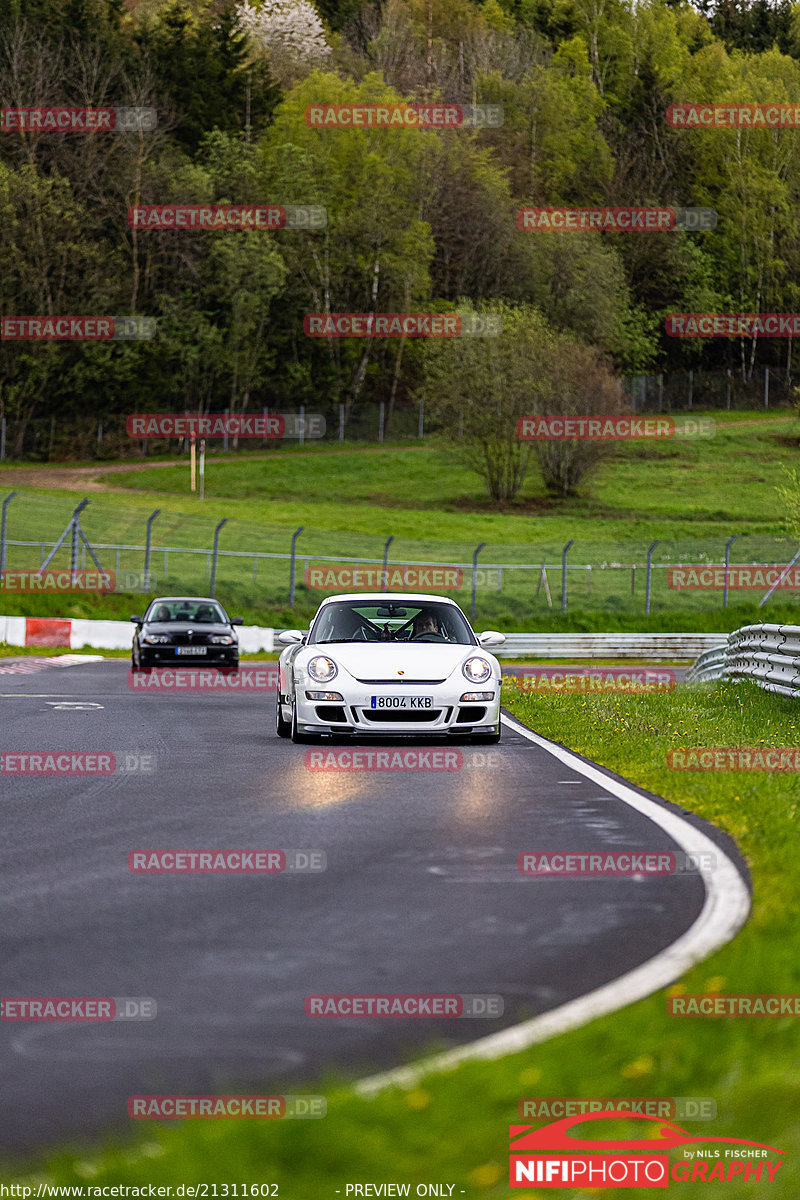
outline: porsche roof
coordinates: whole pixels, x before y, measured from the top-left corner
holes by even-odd
[[[448,604],[458,607],[457,602],[446,596],[424,593],[415,593],[359,592],[355,593],[338,594],[328,597],[322,601],[320,607],[325,604],[337,601],[357,601],[362,603],[373,602],[379,602],[383,604],[388,604],[398,602],[436,602]]]

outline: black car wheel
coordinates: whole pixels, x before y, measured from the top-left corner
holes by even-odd
[[[278,737],[287,738],[291,735],[292,729],[291,723],[286,721],[283,717],[280,701],[280,697],[278,694],[278,701],[276,705],[276,732]]]

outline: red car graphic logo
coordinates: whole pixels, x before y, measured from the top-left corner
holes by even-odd
[[[656,1153],[692,1143],[722,1143],[752,1146],[782,1154],[786,1152],[775,1147],[739,1138],[712,1137],[707,1135],[694,1136],[677,1126],[660,1118],[619,1110],[588,1114],[581,1114],[550,1123],[538,1129],[529,1125],[513,1125],[509,1127],[511,1153],[561,1151],[584,1153],[588,1151],[611,1152],[634,1150]],[[649,1128],[659,1127],[654,1136],[628,1140],[594,1140],[570,1136],[568,1132],[573,1126],[586,1122],[609,1119],[635,1120],[650,1123]]]

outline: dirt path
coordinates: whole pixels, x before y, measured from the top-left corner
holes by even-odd
[[[173,466],[188,466],[188,456],[179,458],[153,461],[137,460],[120,464],[99,464],[77,467],[48,465],[29,467],[0,468],[0,487],[37,487],[79,491],[128,492],[127,488],[109,486],[102,481],[105,476],[144,471]],[[325,455],[360,454],[373,454],[411,450],[423,451],[425,446],[388,446],[384,448],[353,448],[325,450]],[[246,459],[236,454],[212,459],[216,466],[234,462],[267,460],[274,456],[270,453],[247,455]],[[771,424],[779,418],[771,416],[749,419],[720,426],[726,428]],[[320,451],[300,451],[290,456],[305,458],[319,455]],[[792,419],[788,409],[785,420]]]
[[[77,467],[61,467],[49,464],[38,467],[19,467],[0,469],[0,487],[32,487],[82,491],[129,492],[127,488],[109,486],[102,481],[105,476],[157,469],[162,467],[183,466],[188,468],[189,462],[188,456],[176,459],[152,461],[140,460],[122,464],[99,464]],[[374,454],[406,450],[424,450],[424,446],[394,447],[380,448],[354,448],[325,451],[325,456],[348,454]],[[247,455],[246,459],[238,455],[212,459],[215,465],[246,461],[261,461],[273,458],[273,453]],[[291,458],[305,458],[318,456],[319,451],[300,451],[291,455]]]

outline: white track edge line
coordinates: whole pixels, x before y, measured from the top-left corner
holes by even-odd
[[[450,1069],[468,1061],[492,1060],[515,1053],[627,1006],[674,982],[683,973],[733,938],[746,920],[750,910],[750,894],[735,864],[714,841],[677,813],[663,807],[556,744],[536,734],[503,713],[503,723],[653,821],[688,854],[714,854],[717,867],[699,869],[707,893],[703,908],[691,927],[666,948],[622,976],[551,1011],[496,1033],[421,1061],[360,1080],[353,1087],[360,1096],[371,1096],[392,1086],[411,1087],[430,1074]]]

